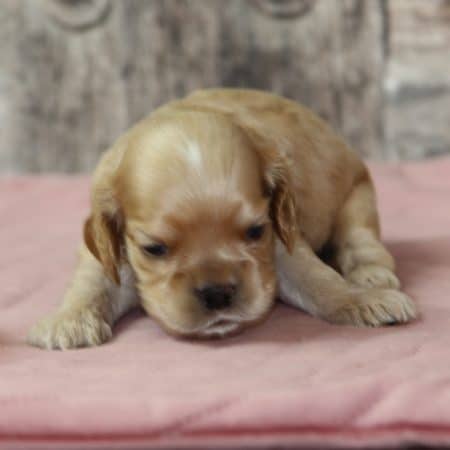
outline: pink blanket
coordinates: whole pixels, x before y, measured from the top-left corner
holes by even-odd
[[[25,448],[117,448],[213,447],[338,445],[345,446],[396,445],[407,443],[450,444],[450,159],[417,164],[372,167],[379,195],[385,239],[398,261],[400,276],[408,293],[417,300],[423,316],[411,325],[369,329],[333,326],[280,304],[265,323],[231,339],[206,343],[181,341],[168,337],[149,318],[137,312],[120,322],[113,341],[98,348],[54,353],[30,347],[23,342],[28,329],[35,320],[53,309],[58,304],[74,263],[81,222],[88,210],[88,186],[86,178],[52,177],[3,178],[0,185],[0,447]]]

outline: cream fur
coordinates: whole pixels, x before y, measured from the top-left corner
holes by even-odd
[[[85,245],[81,248],[80,262],[59,311],[35,325],[29,335],[29,342],[40,347],[65,349],[100,344],[112,338],[112,329],[118,318],[139,304],[168,332],[177,336],[204,337],[223,337],[264,319],[273,305],[277,289],[285,301],[331,323],[373,326],[409,321],[417,315],[414,303],[400,290],[393,259],[381,242],[374,190],[367,170],[362,162],[329,127],[309,110],[289,100],[258,91],[224,89],[199,91],[181,100],[167,104],[139,123],[118,140],[103,156],[95,172],[92,190],[92,211],[84,228]],[[206,283],[237,286],[232,305],[226,311],[207,311],[193,293]],[[143,248],[163,241],[169,253],[159,259],[144,252]],[[250,242],[246,230],[262,223],[265,231],[260,239]],[[332,258],[327,265],[317,255],[326,246],[332,249]]]

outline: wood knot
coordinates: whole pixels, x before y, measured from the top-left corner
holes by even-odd
[[[107,18],[111,8],[111,0],[45,0],[42,4],[48,15],[61,27],[73,31],[84,31],[99,25]]]
[[[278,19],[295,19],[308,13],[312,8],[314,4],[314,0],[253,0],[252,2],[254,6],[266,15]]]

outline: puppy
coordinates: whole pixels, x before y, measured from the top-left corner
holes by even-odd
[[[176,336],[205,338],[226,336],[260,321],[267,316],[277,297],[331,323],[361,326],[377,326],[408,321],[416,317],[416,309],[412,301],[399,290],[400,284],[394,272],[394,260],[381,242],[374,189],[366,167],[338,136],[312,112],[292,101],[267,93],[249,90],[217,89],[196,92],[184,99],[167,104],[133,127],[104,154],[93,176],[91,213],[84,226],[84,240],[78,266],[59,310],[36,325],[29,334],[30,344],[50,349],[64,349],[98,345],[110,339],[114,323],[127,311],[139,305],[169,333]],[[325,248],[331,257],[327,264],[318,256]]]

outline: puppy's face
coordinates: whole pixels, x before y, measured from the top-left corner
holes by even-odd
[[[264,163],[243,132],[221,117],[211,117],[207,119],[184,114],[157,122],[137,136],[125,154],[115,186],[123,220],[123,242],[126,246],[128,259],[134,270],[143,308],[171,334],[196,337],[214,337],[234,333],[247,325],[260,320],[267,314],[274,302],[276,283],[276,277],[273,258],[275,231],[282,234],[282,221],[274,221],[274,214],[281,217],[288,208],[278,205],[279,213],[274,213],[273,196],[268,195],[268,182],[265,178]]]

